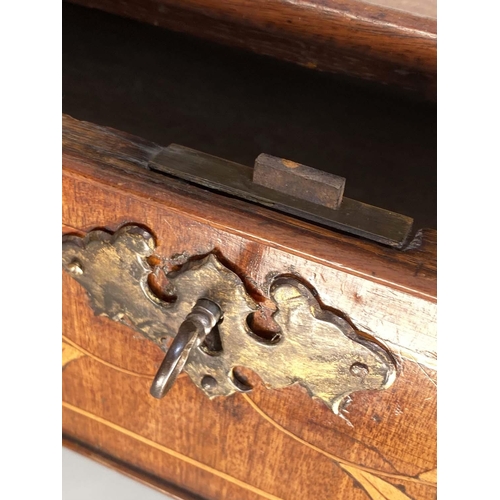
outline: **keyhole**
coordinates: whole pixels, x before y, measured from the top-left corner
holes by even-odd
[[[222,342],[218,325],[223,322],[222,321],[213,327],[213,328],[200,346],[200,349],[207,354],[211,356],[217,356],[221,354],[223,350]]]

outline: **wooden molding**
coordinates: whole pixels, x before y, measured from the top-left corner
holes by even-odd
[[[295,63],[312,69],[351,76],[385,85],[392,85],[435,101],[437,38],[436,19],[422,14],[415,3],[393,0],[379,5],[353,0],[303,1],[271,0],[191,0],[180,2],[169,0],[71,0],[75,3],[206,39]],[[426,11],[432,15],[432,4]]]

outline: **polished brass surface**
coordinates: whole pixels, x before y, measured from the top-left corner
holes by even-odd
[[[223,315],[218,327],[222,346],[221,351],[211,352],[195,341],[185,362],[184,368],[196,385],[210,398],[250,390],[232,372],[237,367],[246,367],[258,374],[268,388],[281,388],[297,383],[306,388],[311,395],[327,404],[338,415],[342,409],[342,403],[355,391],[385,389],[394,382],[396,371],[391,355],[378,345],[357,334],[347,321],[331,311],[322,308],[307,287],[295,279],[282,277],[275,280],[269,293],[278,308],[273,318],[280,328],[279,340],[273,342],[253,333],[247,322],[249,315],[258,310],[258,305],[246,291],[241,279],[224,265],[213,255],[189,262],[180,269],[167,275],[172,301],[167,302],[157,297],[148,285],[148,276],[154,271],[147,259],[155,254],[154,238],[145,230],[136,226],[125,226],[112,235],[102,231],[92,231],[84,238],[73,236],[63,236],[63,268],[86,289],[95,313],[128,324],[164,349],[163,338],[175,336],[199,299],[206,299],[218,305]]]

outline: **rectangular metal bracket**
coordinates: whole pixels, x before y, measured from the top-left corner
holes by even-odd
[[[210,189],[233,196],[319,224],[396,248],[402,248],[408,240],[412,229],[413,219],[396,213],[343,197],[337,209],[303,199],[257,184],[253,179],[254,168],[232,162],[179,145],[173,144],[161,150],[149,163],[149,168]]]

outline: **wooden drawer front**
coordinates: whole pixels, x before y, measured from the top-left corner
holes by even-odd
[[[436,498],[436,368],[435,361],[436,279],[433,235],[425,232],[420,248],[401,252],[328,231],[252,205],[219,196],[148,171],[145,167],[158,146],[115,131],[65,118],[63,161],[63,233],[82,235],[98,227],[112,232],[128,222],[144,225],[154,234],[163,266],[172,268],[194,256],[217,252],[230,262],[254,298],[267,307],[266,284],[270,271],[298,272],[316,289],[322,302],[343,311],[359,329],[374,336],[391,350],[398,362],[398,376],[389,390],[355,393],[344,420],[298,386],[268,391],[256,375],[245,371],[253,391],[210,400],[183,374],[166,397],[158,401],[149,395],[149,386],[165,354],[159,347],[125,325],[94,315],[84,289],[64,271],[63,281],[63,431],[70,445],[87,447],[90,453],[153,485],[184,498],[237,499],[269,498],[294,499],[427,499]]]

